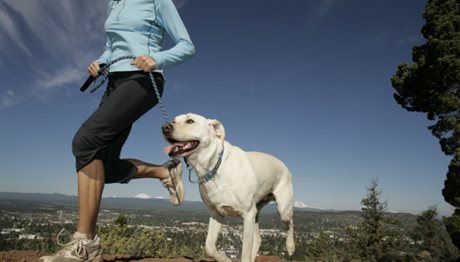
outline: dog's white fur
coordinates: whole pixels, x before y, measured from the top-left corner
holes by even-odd
[[[205,248],[208,255],[218,261],[231,261],[224,253],[216,249],[216,243],[223,219],[225,215],[238,216],[244,218],[244,229],[241,261],[255,261],[261,242],[258,221],[259,210],[272,199],[276,201],[278,211],[282,221],[287,225],[287,237],[286,246],[289,256],[293,254],[295,249],[293,227],[293,192],[291,178],[291,174],[286,166],[278,159],[268,154],[257,152],[247,152],[225,141],[225,132],[222,123],[216,120],[207,119],[199,115],[190,113],[175,117],[170,130],[164,137],[180,141],[198,140],[200,144],[194,150],[175,157],[186,157],[188,161],[199,177],[203,177],[208,171],[214,168],[218,160],[220,151],[224,148],[223,158],[215,177],[210,181],[199,184],[199,190],[203,201],[212,212],[209,225]]]

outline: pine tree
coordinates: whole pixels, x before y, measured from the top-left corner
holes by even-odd
[[[419,258],[423,255],[425,261],[455,261],[458,256],[458,252],[456,252],[455,248],[452,244],[443,225],[436,217],[438,216],[437,210],[435,207],[431,207],[421,213],[417,218],[417,223],[414,234],[414,239],[418,245]]]
[[[397,261],[401,259],[400,256],[401,252],[406,248],[406,243],[401,233],[397,230],[399,221],[387,218],[385,214],[387,203],[380,200],[381,191],[378,190],[378,185],[376,180],[373,180],[367,190],[367,196],[361,200],[362,208],[362,221],[358,226],[355,242],[359,250],[361,259],[364,261]]]
[[[399,65],[396,73],[392,78],[392,84],[396,92],[394,95],[395,101],[408,111],[426,113],[428,120],[436,122],[428,127],[439,140],[442,150],[446,155],[453,156],[442,193],[446,202],[458,209],[451,218],[445,220],[453,243],[460,249],[460,148],[460,4],[459,0],[428,0],[423,16],[426,22],[421,31],[426,41],[423,45],[414,47],[412,56],[413,64],[403,63]]]
[[[383,241],[385,236],[383,228],[384,218],[384,213],[387,206],[386,202],[382,203],[379,199],[381,192],[377,188],[377,182],[373,180],[367,190],[367,197],[361,200],[362,208],[361,207],[363,220],[359,228],[361,232],[359,243],[361,251],[361,257],[368,261],[380,261],[383,256]]]

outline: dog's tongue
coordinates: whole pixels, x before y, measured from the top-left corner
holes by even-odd
[[[174,152],[176,147],[181,147],[185,145],[187,143],[185,142],[178,142],[173,144],[172,144],[165,147],[164,148],[163,150],[165,154],[170,155]]]
[[[174,145],[169,145],[165,147],[164,146],[163,150],[165,154],[169,155],[172,150],[172,147],[173,149]]]

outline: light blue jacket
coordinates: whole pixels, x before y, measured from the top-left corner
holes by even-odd
[[[165,68],[170,67],[183,62],[191,58],[195,52],[194,46],[172,0],[109,0],[109,9],[108,16],[105,22],[105,29],[108,39],[103,54],[96,60],[101,63],[107,63],[116,58],[127,55],[132,55],[136,56],[144,54],[150,55],[154,59],[158,65],[156,71],[160,72]],[[135,66],[131,65],[132,60],[123,60],[113,64],[110,68],[110,72],[121,71],[131,71],[140,70]],[[168,50],[161,50],[161,46],[165,30],[176,44]]]

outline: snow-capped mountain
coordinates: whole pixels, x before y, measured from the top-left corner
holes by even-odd
[[[307,209],[324,210],[328,210],[324,208],[311,206],[307,205],[304,203],[300,201],[295,201],[294,203],[294,207],[297,208],[303,209]]]
[[[166,199],[165,197],[161,196],[153,197],[148,194],[144,193],[140,193],[136,195],[131,198],[142,199]]]
[[[134,196],[133,197],[133,198],[142,199],[149,199],[153,198],[149,195],[145,193],[142,193],[138,194]]]
[[[299,208],[307,208],[308,206],[302,202],[300,201],[295,201],[294,203],[294,207]]]

